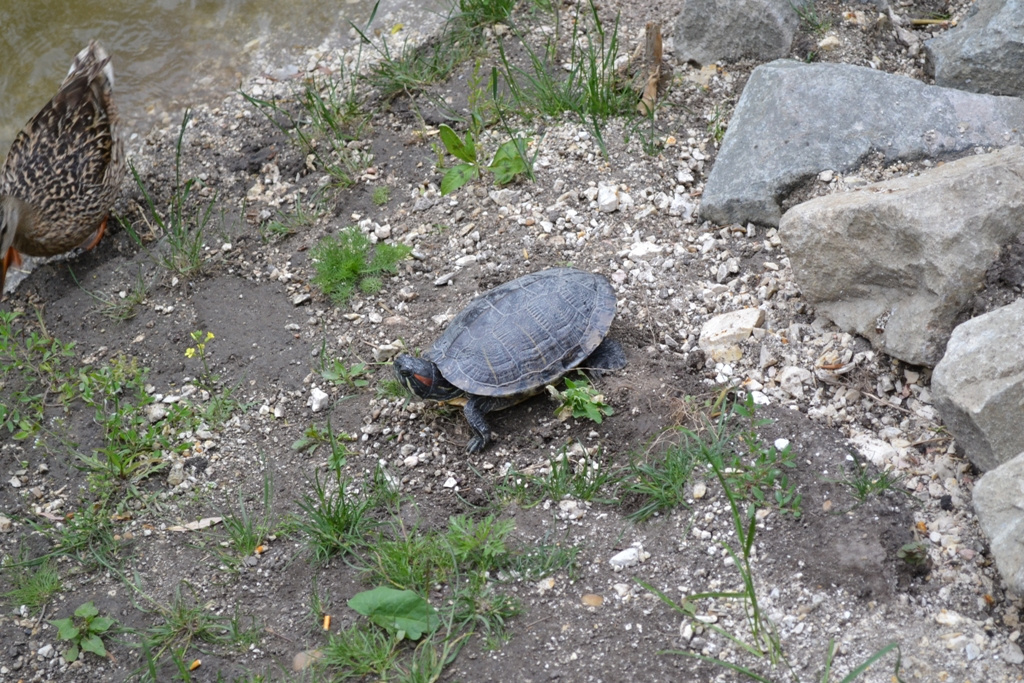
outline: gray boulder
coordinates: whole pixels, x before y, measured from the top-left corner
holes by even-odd
[[[845,172],[857,168],[871,152],[882,152],[887,161],[935,158],[981,146],[1001,147],[1024,142],[1024,100],[971,93],[925,85],[916,80],[846,64],[810,64],[780,60],[755,68],[739,100],[704,190],[701,211],[703,217],[719,224],[752,222],[776,226],[781,216],[780,199],[796,185],[824,170]]]
[[[949,335],[976,293],[984,286],[986,270],[999,258],[1000,249],[1024,230],[1024,149],[1014,146],[990,154],[973,156],[944,164],[921,174],[869,185],[857,191],[819,197],[792,208],[781,218],[780,235],[792,266],[795,279],[808,302],[843,329],[860,334],[888,354],[913,364],[932,366],[941,358]]]
[[[956,27],[925,43],[928,67],[937,85],[951,87],[978,93],[1019,96],[1024,95],[1024,3],[1020,0],[977,0],[969,15]]]
[[[1024,299],[968,321],[957,327],[950,338],[945,355],[935,368],[932,380],[934,406],[970,460],[982,471],[993,470],[1024,451],[1024,430],[1021,423],[1024,405]]]
[[[685,0],[674,30],[674,51],[684,61],[692,61],[702,65],[722,61],[734,61],[745,58],[767,61],[788,55],[800,20],[789,0]]]
[[[976,482],[972,495],[974,507],[983,531],[990,541],[990,547],[1000,574],[1007,585],[1019,595],[1024,594],[1024,509],[1021,504],[1024,499],[1024,452],[987,473]]]

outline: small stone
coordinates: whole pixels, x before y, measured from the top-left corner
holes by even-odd
[[[418,465],[420,461],[418,457],[414,455],[404,458],[403,463],[404,467],[409,468],[414,468]]]
[[[293,671],[302,671],[310,667],[315,662],[321,658],[323,653],[319,650],[308,650],[297,653],[293,658]]]
[[[833,35],[834,36],[827,36],[818,43],[818,48],[823,51],[828,51],[836,49],[840,47],[842,43],[838,37]]]
[[[306,304],[310,302],[312,298],[311,294],[303,292],[292,297],[291,301],[294,306],[300,306]]]
[[[803,384],[810,381],[813,376],[811,372],[807,369],[795,366],[790,366],[785,368],[779,373],[778,380],[782,389],[795,398],[802,398],[804,394],[803,389]]]
[[[693,485],[692,497],[696,500],[702,499],[706,495],[707,489],[706,484],[702,482],[698,482]]]
[[[1024,663],[1024,653],[1019,645],[1013,642],[1009,642],[1002,647],[1001,654],[1003,660],[1010,664],[1017,665]]]
[[[181,460],[173,463],[167,477],[167,482],[170,487],[173,488],[185,481],[184,464]]]
[[[329,402],[329,394],[314,386],[311,390],[311,394],[308,405],[309,405],[314,413],[319,412],[325,408],[326,408]]]
[[[617,188],[610,186],[601,186],[598,191],[597,201],[598,205],[598,210],[602,212],[608,213],[616,211],[619,207],[619,198]]]
[[[474,264],[478,259],[477,255],[470,255],[462,256],[455,261],[455,266],[461,267]]]
[[[554,577],[549,577],[539,580],[536,585],[538,593],[542,595],[552,589],[555,585],[555,581]]]
[[[963,617],[954,611],[942,609],[935,616],[935,621],[941,625],[950,626],[957,626],[963,622]]]
[[[13,523],[11,519],[3,515],[0,515],[0,533],[7,533],[13,530]]]
[[[23,486],[23,482],[16,476],[13,476],[9,481],[9,485],[13,488],[20,488]]]
[[[582,595],[581,600],[582,604],[593,607],[598,607],[602,605],[604,601],[603,596],[596,594],[588,593]]]
[[[634,566],[640,562],[640,549],[636,547],[630,547],[614,555],[609,561],[614,571],[619,571],[626,568]]]
[[[53,646],[49,644],[47,644],[40,647],[37,652],[38,656],[44,659],[49,659],[53,657],[55,653],[55,650]]]
[[[160,403],[153,403],[147,405],[144,410],[148,422],[155,423],[165,418],[168,414],[168,410],[164,404]]]
[[[444,488],[449,488],[449,489],[457,487],[457,481],[455,477],[449,476],[446,480],[443,485]]]
[[[455,277],[455,273],[453,272],[451,273],[443,274],[434,281],[434,286],[443,286],[448,284]]]

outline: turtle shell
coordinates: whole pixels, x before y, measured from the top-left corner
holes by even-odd
[[[601,275],[568,268],[556,268],[533,273],[501,285],[476,298],[452,320],[444,334],[424,356],[436,364],[445,379],[469,394],[502,397],[531,392],[555,381],[580,364],[598,347],[607,334],[616,311],[616,297],[610,283]]]

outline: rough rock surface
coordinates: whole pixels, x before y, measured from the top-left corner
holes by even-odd
[[[959,317],[975,293],[984,287],[987,268],[998,259],[1001,247],[1014,239],[1024,228],[1019,219],[1024,207],[1024,149],[1014,146],[994,153],[964,158],[912,176],[870,185],[861,190],[815,198],[786,212],[779,230],[803,294],[817,309],[847,331],[856,331],[886,353],[914,364],[935,366]]]
[[[928,67],[938,85],[979,93],[1019,96],[1024,95],[1024,3],[1019,0],[978,0],[969,16],[955,28],[925,43]]]
[[[1002,577],[1015,592],[1024,593],[1024,532],[1024,511],[1019,504],[1024,497],[1024,451],[980,478],[975,486],[973,494],[974,507],[982,528],[990,540],[992,553]]]
[[[936,407],[943,420],[973,463],[981,470],[991,470],[1024,451],[1024,431],[1020,430],[1021,408],[1024,403],[1024,337],[1020,334],[1024,327],[1024,299],[964,323],[954,330],[945,355],[934,371],[932,383]]]
[[[674,34],[676,54],[683,60],[703,64],[747,58],[769,60],[788,56],[799,21],[798,15],[789,0],[686,0],[679,16]]]
[[[777,226],[781,215],[780,199],[800,182],[826,170],[847,171],[863,163],[871,152],[880,152],[888,162],[900,159],[937,158],[983,145],[1000,147],[1024,141],[1024,101],[925,85],[917,80],[847,64],[807,64],[780,60],[755,68],[742,94],[705,187],[700,215],[719,224],[752,222]]]

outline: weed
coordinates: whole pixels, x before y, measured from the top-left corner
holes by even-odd
[[[379,381],[377,385],[377,393],[378,397],[382,397],[396,399],[410,399],[414,398],[413,394],[399,381],[392,377],[388,377]]]
[[[804,29],[815,34],[823,34],[831,28],[831,21],[819,15],[814,0],[805,0],[799,4],[791,2],[791,6],[798,16],[801,24]]]
[[[580,550],[578,546],[559,544],[545,544],[534,545],[522,553],[518,553],[508,559],[504,569],[508,576],[530,582],[535,582],[563,571],[567,573],[571,581],[577,576],[577,558]]]
[[[397,263],[411,254],[411,247],[404,245],[391,245],[381,242],[374,247],[368,238],[354,225],[343,230],[338,234],[324,239],[312,250],[316,273],[312,282],[339,304],[345,303],[358,286],[363,293],[372,294],[379,292],[383,286],[380,273],[397,273]]]
[[[98,302],[101,315],[106,318],[113,321],[122,322],[132,319],[136,316],[136,308],[145,301],[148,294],[148,288],[140,268],[135,282],[132,286],[119,292],[115,295],[86,291],[92,298]]]
[[[734,435],[746,446],[747,454],[742,454],[738,448],[727,461],[726,477],[732,487],[744,494],[757,504],[774,506],[784,514],[789,514],[796,518],[800,516],[801,497],[785,475],[785,469],[796,468],[796,456],[790,450],[788,445],[781,449],[773,445],[767,447],[762,443],[755,430],[769,421],[756,419],[756,409],[752,397],[748,396],[743,403],[733,403],[732,410],[734,415],[747,422],[746,428],[740,430]],[[718,433],[726,434],[723,421],[723,429]]]
[[[183,658],[194,642],[202,642],[213,644],[229,644],[238,631],[229,618],[210,613],[207,608],[195,602],[194,593],[192,598],[182,596],[181,586],[177,586],[171,603],[167,605],[145,596],[152,608],[142,610],[156,613],[159,622],[145,631],[142,642],[135,646],[153,653],[153,660],[159,660],[167,651]],[[191,589],[191,585],[184,583]]]
[[[614,410],[604,402],[604,396],[591,386],[585,377],[581,376],[576,380],[565,378],[566,389],[560,392],[553,387],[549,388],[553,397],[561,403],[556,412],[556,416],[563,420],[571,416],[577,419],[585,418],[599,424],[603,422],[603,417],[614,415]]]
[[[169,252],[162,259],[163,265],[179,275],[187,277],[199,273],[203,267],[202,256],[203,239],[217,199],[212,199],[204,208],[194,213],[187,208],[199,180],[192,177],[182,183],[181,170],[182,142],[191,114],[190,110],[185,111],[175,146],[175,179],[166,216],[162,215],[134,166],[129,164],[134,180],[142,195],[149,216],[165,235]]]
[[[325,428],[318,428],[315,424],[308,427],[301,437],[292,444],[293,450],[302,451],[309,449],[314,449],[321,444],[326,445],[331,449],[327,459],[328,468],[338,473],[346,463],[351,453],[345,443],[355,441],[355,437],[344,432],[335,435],[332,424],[328,421]]]
[[[467,131],[465,139],[461,140],[455,132],[445,124],[440,125],[440,137],[448,152],[464,162],[449,169],[442,178],[440,187],[442,195],[451,193],[472,179],[479,177],[484,169],[494,174],[495,182],[500,185],[509,183],[519,174],[532,176],[527,167],[525,149],[533,140],[515,137],[500,146],[489,165],[483,166],[478,162],[474,138],[471,131]]]
[[[620,481],[620,475],[609,468],[603,467],[597,458],[584,454],[575,461],[569,456],[568,448],[564,447],[550,463],[550,471],[544,476],[513,470],[506,472],[498,486],[499,495],[505,499],[511,499],[522,505],[529,507],[546,500],[558,501],[568,498],[575,500],[609,503],[613,500],[597,497],[602,491]]]
[[[327,482],[322,482],[317,472],[315,476],[313,495],[304,494],[298,504],[305,516],[297,523],[298,530],[307,536],[309,545],[315,559],[323,562],[335,554],[349,554],[362,546],[367,535],[377,524],[368,514],[376,507],[377,500],[369,496],[361,496],[349,491],[352,482],[343,477],[339,469],[334,471],[334,487],[329,487]]]
[[[243,494],[239,490],[237,514],[223,515],[224,527],[237,554],[242,557],[249,557],[256,553],[262,544],[271,533],[272,527],[270,520],[273,494],[272,477],[269,469],[264,469],[262,497],[263,515],[259,518],[253,517],[245,504]]]
[[[638,507],[628,516],[633,522],[644,521],[655,515],[663,513],[681,505],[686,506],[686,485],[692,475],[694,467],[705,458],[714,446],[704,442],[691,432],[681,431],[682,441],[669,447],[660,461],[652,462],[632,462],[623,493],[635,495],[639,501]]]
[[[506,20],[510,15],[516,3],[516,0],[459,0],[459,9],[463,20],[469,25],[473,27],[489,26]]]
[[[530,60],[529,71],[511,64],[503,44],[499,46],[503,75],[513,99],[523,113],[535,110],[549,116],[559,117],[563,112],[572,112],[578,116],[581,123],[590,127],[603,153],[607,155],[601,131],[605,121],[612,116],[631,115],[635,110],[636,96],[628,86],[618,83],[614,63],[618,53],[618,17],[609,33],[601,22],[594,3],[590,1],[589,12],[580,11],[575,18],[568,61],[568,72],[562,81],[555,75],[563,72],[560,63],[554,63],[555,44],[551,42],[541,55],[530,47],[523,36],[516,33]]]
[[[208,387],[216,384],[219,379],[217,376],[211,374],[207,358],[206,346],[208,342],[212,341],[215,337],[213,333],[209,331],[204,332],[201,330],[190,331],[190,337],[195,345],[187,348],[185,352],[185,356],[190,359],[198,357],[203,367],[203,371],[200,380],[201,384]]]
[[[372,194],[372,200],[375,205],[382,207],[387,204],[390,199],[391,191],[389,186],[382,185],[375,188]]]
[[[322,368],[320,374],[326,380],[336,384],[343,384],[352,389],[358,390],[369,386],[369,381],[365,377],[369,376],[369,372],[367,364],[360,362],[347,365],[340,359],[333,359],[331,367],[327,368]]]
[[[360,592],[347,601],[348,606],[390,633],[399,641],[407,637],[412,640],[418,640],[425,634],[432,634],[440,625],[440,620],[435,609],[421,596],[411,590],[398,590],[387,587],[378,587],[371,590]]]
[[[834,481],[847,489],[856,500],[858,505],[865,502],[868,498],[874,495],[880,495],[887,491],[898,491],[910,495],[902,486],[906,478],[905,474],[892,470],[884,470],[876,474],[872,474],[867,463],[858,463],[854,472],[849,474],[842,479]]]
[[[268,242],[275,238],[280,239],[295,233],[301,228],[310,226],[323,214],[324,210],[322,201],[316,199],[312,200],[312,208],[307,209],[302,202],[301,195],[296,195],[294,210],[290,212],[278,211],[277,216],[272,220],[260,227],[261,236],[264,242]]]
[[[712,113],[708,118],[709,123],[707,127],[708,131],[717,144],[721,143],[724,137],[726,130],[726,124],[724,120],[724,113],[717,105]]]
[[[74,662],[82,652],[90,652],[100,657],[107,657],[107,652],[102,639],[115,622],[112,618],[99,616],[99,612],[91,601],[78,607],[75,611],[74,616],[61,619],[53,620],[49,622],[58,628],[58,636],[61,640],[69,642],[69,646],[63,655],[66,662]]]
[[[731,488],[725,461],[716,453],[708,461],[729,502],[734,534],[737,539],[739,550],[724,542],[722,544],[740,575],[742,588],[736,591],[716,591],[692,594],[677,603],[661,591],[642,581],[638,582],[656,595],[669,607],[691,620],[696,613],[696,603],[701,600],[737,600],[741,602],[749,636],[747,641],[715,624],[706,625],[709,629],[725,638],[739,650],[767,662],[771,669],[785,668],[790,680],[799,682],[799,678],[788,660],[777,627],[760,608],[751,565],[752,551],[756,528],[755,505],[749,505],[743,513],[736,493]],[[750,668],[718,656],[710,656],[689,651],[671,650],[664,654],[676,654],[715,664],[763,683],[770,683],[771,679]],[[842,679],[843,683],[848,683],[857,679],[873,664],[891,652],[897,652],[893,679],[899,681],[900,653],[898,642],[892,642],[877,651]],[[831,665],[835,652],[834,641],[830,639],[826,649],[824,672],[820,680],[824,683],[831,681]]]
[[[372,676],[376,679],[384,680],[387,672],[391,670],[398,655],[395,638],[379,629],[362,625],[355,625],[336,635],[330,635],[328,641],[322,649],[322,656],[319,661],[322,666],[333,669],[339,669],[350,678]]]
[[[926,566],[930,561],[928,553],[928,544],[921,541],[913,541],[903,545],[897,552],[897,558],[903,561],[912,567],[917,567]]]
[[[2,594],[4,598],[16,608],[23,606],[27,607],[31,613],[36,613],[56,594],[61,590],[62,586],[60,575],[47,558],[35,566],[28,566],[24,561],[14,564],[9,556],[4,562],[2,568],[2,573],[6,575],[13,588]]]

